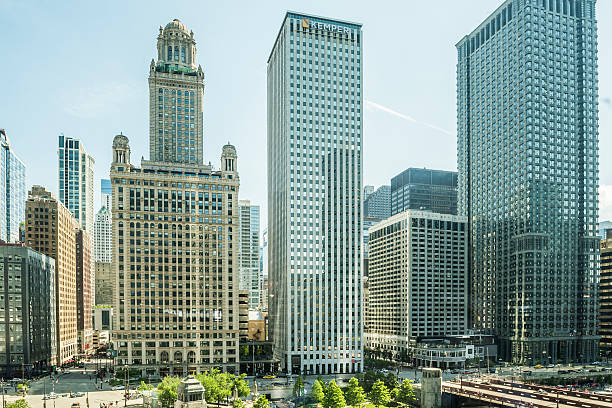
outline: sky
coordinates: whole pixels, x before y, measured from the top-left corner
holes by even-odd
[[[409,167],[424,167],[456,171],[456,43],[479,25],[503,0],[373,1],[358,0],[336,1],[207,1],[42,1],[0,0],[0,47],[3,55],[0,65],[0,128],[5,128],[14,150],[27,166],[27,185],[40,184],[57,193],[58,183],[57,154],[58,134],[81,139],[96,162],[96,212],[100,205],[100,179],[109,177],[112,138],[121,132],[129,137],[133,163],[140,166],[140,157],[148,158],[149,131],[148,76],[150,61],[157,58],[156,43],[159,27],[178,17],[193,32],[197,43],[197,58],[205,73],[204,116],[204,161],[219,167],[222,146],[229,141],[236,146],[241,183],[240,198],[262,206],[262,231],[267,224],[266,153],[266,63],[286,10],[291,10],[363,23],[363,118],[364,184],[390,184],[390,178]],[[612,138],[612,0],[597,1],[599,29],[600,153],[600,220],[612,220]]]

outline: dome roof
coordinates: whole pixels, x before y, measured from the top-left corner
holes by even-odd
[[[222,153],[225,157],[225,155],[230,156],[236,156],[236,150],[234,146],[228,143],[229,144],[224,145],[222,149]]]
[[[189,35],[189,31],[185,25],[179,20],[178,19],[174,19],[166,25],[164,31],[172,30],[175,31],[180,31],[187,35]]]
[[[129,139],[125,136],[121,134],[120,135],[116,135],[113,140],[113,148],[124,148],[129,147]]]

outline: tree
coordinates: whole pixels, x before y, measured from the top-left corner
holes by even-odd
[[[323,408],[344,408],[346,405],[346,403],[343,392],[333,379],[328,384],[324,392],[324,397],[322,402]]]
[[[246,404],[241,400],[243,399],[238,398],[234,400],[232,406],[234,408],[246,408]]]
[[[196,377],[201,383],[205,389],[205,399],[207,403],[216,403],[218,404],[225,399],[228,399],[232,394],[234,385],[238,388],[239,396],[248,396],[250,390],[246,384],[248,391],[245,395],[239,395],[245,392],[243,385],[238,382],[234,383],[234,376],[229,373],[223,373],[216,369],[211,369],[211,370],[197,375]]]
[[[6,408],[30,408],[30,405],[24,400],[26,399],[19,399],[15,401],[16,402],[6,404]]]
[[[137,387],[137,391],[148,391],[154,389],[154,386],[150,384],[148,384],[143,381],[141,381],[141,384]]]
[[[173,405],[177,398],[177,393],[176,391],[181,379],[177,377],[172,377],[166,376],[162,381],[158,387],[159,394],[158,398],[162,406],[169,407]]]
[[[322,403],[324,398],[324,389],[322,384],[320,380],[318,378],[314,383],[312,388],[311,395],[312,399],[313,399],[318,403]]]
[[[364,389],[360,386],[357,378],[354,377],[349,380],[349,384],[347,389],[345,392],[346,404],[353,406],[360,406],[365,400]]]
[[[397,388],[397,394],[394,399],[398,402],[406,404],[411,404],[415,402],[416,398],[413,386],[411,380],[405,379],[400,384]]]
[[[383,381],[388,389],[391,390],[395,388],[399,385],[397,377],[392,373],[388,373],[383,379]]]
[[[302,395],[304,388],[304,383],[302,377],[300,376],[302,375],[298,376],[296,380],[293,388],[293,392],[294,396],[299,397]]]
[[[269,408],[270,406],[269,402],[265,396],[263,395],[261,395],[256,401],[253,406],[253,408]]]
[[[385,406],[390,402],[391,397],[388,389],[385,385],[382,380],[377,380],[374,384],[368,396],[370,400],[376,407]]]
[[[238,376],[234,376],[231,382],[231,392],[235,389],[237,390],[238,397],[245,398],[249,396],[251,392],[250,388],[246,380],[246,374],[241,374]]]

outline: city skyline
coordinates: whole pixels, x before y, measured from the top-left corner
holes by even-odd
[[[33,50],[41,61],[18,72],[11,72],[0,108],[6,116],[0,117],[15,150],[27,166],[27,188],[34,184],[45,185],[58,194],[55,163],[51,158],[59,133],[82,140],[96,161],[95,202],[98,211],[100,178],[107,178],[111,155],[109,147],[112,137],[122,131],[133,140],[133,157],[148,156],[147,141],[149,136],[147,104],[146,67],[158,53],[150,40],[160,25],[177,17],[198,34],[198,54],[205,76],[203,151],[216,152],[229,140],[243,152],[253,152],[241,160],[244,187],[241,195],[262,207],[262,229],[267,224],[266,195],[256,181],[265,178],[266,170],[258,164],[265,155],[265,62],[278,29],[277,22],[288,8],[362,22],[366,33],[364,47],[369,52],[364,67],[364,184],[387,185],[391,177],[408,167],[423,167],[456,170],[455,115],[455,43],[498,5],[478,0],[468,8],[448,2],[441,11],[425,5],[411,5],[409,17],[396,13],[378,21],[368,7],[340,2],[329,5],[317,1],[307,5],[273,3],[256,10],[250,6],[238,11],[240,17],[252,15],[259,29],[248,39],[231,34],[222,47],[215,44],[215,34],[234,22],[236,11],[231,6],[201,7],[201,18],[193,18],[189,7],[154,7],[136,21],[133,17],[137,9],[128,6],[125,15],[114,17],[118,23],[130,20],[133,47],[113,47],[115,32],[107,22],[110,10],[96,10],[97,15],[81,5],[53,9],[9,2],[0,4],[0,21],[6,29],[8,51],[19,55],[24,49]],[[612,146],[606,135],[612,131],[611,111],[612,82],[603,74],[600,79],[600,150],[603,156]],[[44,18],[53,18],[61,27],[63,19],[70,19],[72,29],[87,33],[81,38],[67,38],[64,46],[46,44],[54,28],[34,24]],[[612,219],[612,166],[601,160],[600,220]],[[404,49],[401,35],[408,37],[423,29],[426,19],[435,17],[442,21],[440,32],[425,42],[412,42]],[[612,29],[602,23],[599,28],[600,49],[599,62],[601,72],[611,71],[612,56],[607,43]],[[391,46],[423,55],[423,64],[411,64],[403,57],[388,54]],[[612,13],[612,4],[597,2],[598,20],[606,20]],[[39,111],[38,121],[26,120],[22,109],[25,101]],[[65,53],[74,47],[79,48],[78,63],[58,65],[57,61],[76,62]],[[57,78],[57,82],[36,83],[46,77],[37,70],[50,70]],[[32,98],[41,88],[58,97],[52,103],[46,98]],[[387,152],[384,144],[410,145],[410,151],[403,149]],[[236,59],[230,68],[225,62],[229,52]],[[98,85],[98,77],[102,72],[110,80]],[[248,49],[237,55],[231,48]],[[0,71],[8,78],[7,64]],[[94,46],[82,47],[82,40]],[[433,143],[438,147],[434,153],[430,148]],[[89,65],[85,71],[78,64]],[[30,14],[31,20],[20,18]]]

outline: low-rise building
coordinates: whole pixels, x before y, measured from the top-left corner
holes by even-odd
[[[471,360],[475,360],[486,364],[487,358],[494,363],[497,359],[497,346],[494,336],[488,335],[460,335],[458,336],[451,336],[429,337],[418,338],[413,348],[413,355],[412,357],[414,366],[433,367],[445,369],[452,368],[463,368]]]

